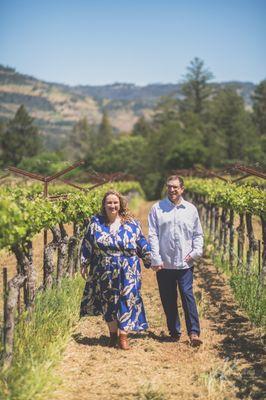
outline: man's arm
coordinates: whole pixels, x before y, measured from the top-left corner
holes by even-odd
[[[203,231],[197,210],[195,210],[194,225],[193,229],[192,244],[192,251],[189,255],[193,260],[197,260],[198,259],[202,256],[203,252]]]
[[[160,255],[159,246],[159,237],[158,220],[155,207],[152,207],[148,217],[149,231],[149,240],[151,247],[151,264],[154,270],[158,270],[162,268],[163,268],[163,263]]]

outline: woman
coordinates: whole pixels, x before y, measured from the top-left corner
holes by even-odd
[[[129,213],[126,202],[120,193],[110,190],[103,196],[101,214],[93,216],[89,224],[82,244],[81,255],[81,275],[87,280],[81,304],[80,316],[103,314],[108,326],[110,334],[109,347],[115,347],[118,340],[120,349],[129,350],[127,335],[128,331],[138,331],[147,329],[148,325],[140,292],[141,284],[141,274],[139,257],[143,259],[146,268],[150,268],[150,246],[143,235],[139,224]]]

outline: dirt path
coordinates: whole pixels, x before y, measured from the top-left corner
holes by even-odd
[[[56,392],[50,397],[54,400],[117,400],[138,400],[214,399],[264,399],[266,392],[263,396],[263,345],[259,330],[253,329],[247,318],[237,307],[223,276],[206,260],[195,269],[195,293],[198,303],[201,322],[203,344],[200,349],[190,348],[184,328],[182,338],[178,344],[167,341],[165,321],[160,302],[155,276],[152,271],[143,269],[143,298],[150,326],[149,330],[144,333],[130,335],[131,350],[127,352],[108,348],[108,332],[105,324],[100,317],[83,319],[78,325],[64,353],[62,361],[55,372],[61,382]],[[141,220],[145,231],[147,231],[146,218],[150,204],[145,203],[138,216]]]

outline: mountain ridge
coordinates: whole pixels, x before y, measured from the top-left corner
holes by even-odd
[[[104,110],[108,111],[110,122],[116,131],[130,132],[140,116],[150,118],[156,105],[161,97],[171,95],[176,98],[181,98],[181,83],[153,83],[143,86],[139,86],[132,83],[123,83],[117,82],[106,85],[78,85],[74,86],[53,82],[47,82],[28,75],[17,72],[15,68],[0,65],[0,122],[13,117],[19,105],[24,104],[45,138],[47,148],[59,148],[62,140],[66,139],[76,122],[85,116],[91,124],[99,124]],[[251,82],[244,82],[232,81],[230,82],[212,83],[212,87],[232,87],[242,96],[247,107],[252,107],[252,95],[256,85]]]

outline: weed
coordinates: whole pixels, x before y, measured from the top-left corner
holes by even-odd
[[[198,313],[200,318],[204,318],[209,308],[209,304],[206,298],[205,294],[203,290],[195,292],[195,298],[197,305]]]
[[[150,385],[149,385],[140,389],[140,390],[137,394],[137,400],[167,400],[166,396],[163,393],[163,392],[158,389],[154,388]]]
[[[222,368],[221,367],[213,368],[209,371],[203,372],[205,373],[200,374],[199,379],[204,384],[207,389],[208,393],[208,397],[211,398],[213,394],[217,394],[217,392],[222,392],[224,387],[225,382],[228,381],[230,374],[231,376],[232,370],[231,365],[225,359],[225,362]]]

